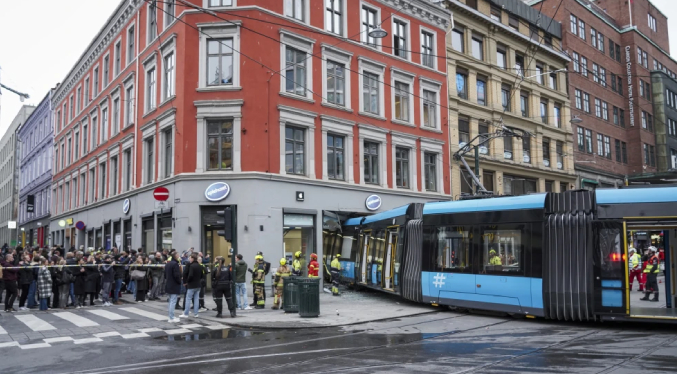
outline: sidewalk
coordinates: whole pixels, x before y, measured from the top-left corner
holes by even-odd
[[[224,310],[224,318],[214,318],[216,312],[211,310],[216,306],[210,291],[205,296],[205,306],[210,310],[199,313],[201,319],[220,323],[235,327],[248,328],[283,329],[333,327],[357,324],[434,312],[440,310],[429,305],[412,303],[396,296],[373,291],[357,291],[344,290],[341,296],[337,297],[325,292],[320,294],[320,316],[316,318],[301,318],[298,313],[285,313],[281,310],[272,310],[273,298],[268,292],[266,300],[266,309],[237,310],[237,318],[231,318],[228,312]],[[167,313],[167,298],[163,296],[162,301],[147,301],[143,303],[134,303],[132,295],[124,294],[121,301],[155,309],[159,313]],[[249,303],[254,299],[248,297]],[[224,309],[226,304],[224,299]]]

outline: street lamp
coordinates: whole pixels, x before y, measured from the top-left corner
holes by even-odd
[[[384,30],[382,29],[380,25],[374,29],[368,32],[368,35],[373,38],[380,39],[381,39],[387,36],[389,34]]]
[[[571,124],[579,124],[583,122],[583,120],[578,116],[573,116],[573,117],[570,121]]]

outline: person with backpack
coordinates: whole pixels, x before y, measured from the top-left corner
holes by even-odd
[[[231,265],[226,265],[224,257],[218,256],[216,259],[215,267],[212,276],[213,298],[215,300],[217,307],[217,311],[216,318],[222,318],[223,304],[223,298],[225,297],[228,309],[232,318],[236,317],[235,307],[233,303],[231,289],[234,277]]]
[[[63,266],[67,265],[67,261],[62,258],[59,262],[59,267],[57,273],[60,273],[59,282],[58,280],[59,288],[59,307],[62,309],[68,309],[68,299],[70,295],[70,289],[75,277],[73,275],[70,268]]]
[[[110,303],[110,295],[115,275],[115,271],[114,267],[115,263],[112,259],[111,255],[106,255],[104,260],[104,264],[99,264],[99,270],[101,273],[102,290],[101,292],[103,304],[104,307],[109,307],[114,305]]]

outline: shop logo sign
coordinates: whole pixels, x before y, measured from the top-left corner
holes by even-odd
[[[230,191],[230,187],[227,183],[223,182],[217,182],[210,185],[205,191],[205,198],[209,201],[213,202],[217,202],[223,200],[229,195]]]
[[[125,199],[123,202],[123,213],[126,214],[129,212],[130,208],[130,201],[129,199]]]
[[[371,211],[373,211],[378,210],[381,206],[382,201],[380,197],[377,195],[371,195],[366,199],[365,204],[367,209]]]

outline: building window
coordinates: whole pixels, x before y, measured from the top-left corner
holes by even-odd
[[[542,122],[542,123],[547,124],[548,122],[548,104],[547,100],[543,100],[543,98],[540,102],[540,114]]]
[[[83,124],[82,131],[83,143],[82,150],[83,155],[87,154],[89,149],[88,130],[87,120],[85,118],[85,122]]]
[[[131,87],[127,87],[125,95],[125,127],[131,125],[134,121],[134,115],[133,111],[134,107],[134,86],[129,86]]]
[[[379,85],[378,75],[372,73],[366,72],[363,75],[363,111],[375,114],[380,114],[380,110]]]
[[[613,107],[613,123],[616,125],[620,124],[619,123],[619,114],[618,107],[614,106]]]
[[[563,142],[557,140],[556,145],[556,156],[557,158],[556,163],[557,169],[563,169],[564,155],[563,146]]]
[[[423,126],[431,128],[436,128],[437,126],[436,110],[437,94],[434,92],[427,90],[423,90]]]
[[[593,28],[591,28],[591,43],[593,47],[597,48],[597,33],[595,29]]]
[[[588,93],[584,93],[583,96],[584,111],[588,113],[590,113],[590,98]]]
[[[521,55],[516,53],[515,56],[515,67],[514,65],[515,72],[519,77],[523,77],[524,75],[524,56]]]
[[[327,134],[327,170],[329,179],[338,180],[345,180],[344,175],[345,164],[344,159],[344,146],[345,138],[342,136],[331,134]]]
[[[93,167],[89,172],[89,176],[88,182],[89,180],[88,195],[88,199],[89,203],[93,203],[95,200],[95,195],[96,197],[95,190],[96,181],[95,178],[95,170]]]
[[[108,110],[107,108],[103,108],[101,112],[101,134],[100,132],[101,139],[100,144],[104,143],[107,140],[108,136]]]
[[[409,85],[404,83],[399,82],[395,82],[395,115],[396,119],[404,121],[409,121]]]
[[[135,30],[134,26],[133,26],[128,29],[127,36],[127,63],[129,64],[136,57],[135,40]]]
[[[93,93],[93,97],[96,97],[98,95],[99,89],[99,71],[98,67],[94,69],[93,78],[93,86],[92,91]]]
[[[285,157],[286,173],[290,174],[305,175],[305,130],[299,128],[287,126],[285,129]]]
[[[585,77],[588,77],[588,70],[587,59],[585,56],[581,56],[580,59],[581,71],[581,75]]]
[[[110,83],[109,78],[109,63],[110,65],[109,59],[109,55],[108,55],[104,57],[103,68],[103,87],[106,87]]]
[[[210,0],[209,5],[211,7],[219,7],[232,6],[232,0]]]
[[[463,146],[469,142],[469,117],[459,116],[458,120],[459,128],[458,126],[459,136],[459,146]]]
[[[112,136],[116,135],[119,131],[120,108],[120,99],[116,97],[113,101],[113,111],[112,124],[111,129],[112,127],[112,133],[111,131]]]
[[[480,154],[489,155],[490,153],[489,149],[490,145],[489,139],[488,134],[489,136],[489,129],[488,125],[484,124],[480,124],[479,126],[478,124],[479,140],[478,138],[479,144],[479,152]]]
[[[107,181],[106,174],[106,163],[104,162],[99,165],[100,184],[100,188],[99,199],[101,200],[105,199],[106,195],[106,185]]]
[[[504,46],[498,45],[497,48],[497,66],[503,69],[506,69],[507,65],[507,57],[506,49]]]
[[[600,156],[604,157],[603,142],[603,135],[599,134],[597,134],[597,155]]]
[[[422,65],[432,68],[434,68],[434,61],[435,63],[434,56],[434,43],[433,34],[423,31],[421,34],[421,61]]]
[[[118,157],[116,156],[117,157],[112,157],[110,162],[111,166],[111,196],[113,196],[117,195],[118,191],[118,177],[119,173],[118,166]]]
[[[158,34],[157,25],[157,11],[155,3],[149,4],[148,17],[148,45],[157,38],[157,32]]]
[[[334,104],[344,106],[345,104],[345,69],[344,65],[327,60],[327,101]]]
[[[592,134],[591,130],[587,130],[586,128],[585,132],[586,150],[586,152],[592,154],[593,152]]]
[[[305,3],[304,5],[305,0],[284,0],[285,10],[285,15],[292,18],[302,21],[304,21],[305,7]]]
[[[573,52],[572,56],[573,58],[573,68],[574,72],[580,72],[580,57],[578,53],[577,52]]]
[[[526,163],[531,163],[531,137],[529,136],[523,136],[522,138],[523,152],[523,162]]]
[[[570,32],[575,35],[578,35],[578,32],[577,17],[572,14],[570,14]]]
[[[153,183],[154,179],[154,166],[155,162],[154,153],[154,141],[152,137],[145,140],[146,156],[146,167],[145,180],[147,184]]]
[[[459,98],[464,99],[468,99],[468,95],[467,82],[468,76],[466,72],[464,71],[457,70],[456,77],[457,94]]]
[[[72,162],[72,142],[71,138],[68,138],[67,141],[67,164],[65,165],[70,165]],[[35,168],[32,169],[35,170]],[[30,176],[33,177],[33,175]],[[33,174],[35,173],[30,173]]]
[[[119,75],[121,70],[121,41],[119,41],[115,44],[114,51],[114,72],[115,76]]]
[[[510,112],[510,107],[511,107],[510,103],[511,95],[511,89],[510,85],[502,84],[501,89],[501,102],[503,110],[507,112]]]
[[[578,36],[585,41],[586,39],[586,34],[585,23],[583,20],[579,20],[579,31]]]
[[[369,35],[370,32],[378,27],[379,20],[378,17],[378,13],[376,10],[363,6],[362,9],[362,21],[361,38],[362,42],[370,46],[375,47],[377,46],[377,39],[370,36]]]
[[[537,63],[536,66],[536,74],[535,80],[536,78],[537,83],[542,85],[544,82],[544,77],[543,79],[544,71],[544,67],[542,63]]]
[[[226,38],[224,39],[209,39],[207,42],[207,86],[232,85],[233,83],[233,38]],[[172,61],[172,66],[174,65],[174,61]]]
[[[606,102],[602,102],[602,118],[607,121],[609,120],[608,105],[608,103]]]
[[[173,144],[172,140],[172,128],[163,131],[164,151],[164,178],[168,178],[171,177],[173,169],[173,157],[172,148]]]
[[[505,136],[504,138],[503,136],[504,148],[504,159],[512,160],[513,158],[513,137],[509,136]]]
[[[554,90],[557,90],[557,73],[553,73],[555,72],[549,74],[550,88]]]
[[[543,162],[544,166],[549,167],[550,167],[550,141],[549,139],[544,137],[542,141],[543,158]]]
[[[77,109],[77,113],[80,113],[82,109],[81,90],[81,89],[79,86],[76,91],[76,97]]]
[[[156,72],[155,68],[152,68],[146,72],[146,113],[156,108]]]
[[[616,158],[616,162],[621,162],[621,143],[619,140],[615,139],[615,148]]]
[[[394,31],[393,52],[395,56],[401,57],[406,59],[408,55],[407,54],[407,30],[407,24],[403,22],[398,20],[394,20],[393,25]]]
[[[677,169],[677,150],[673,149],[670,150],[671,154],[671,162],[670,160],[671,168],[673,169]]]
[[[73,96],[72,95],[69,99],[69,104],[70,112],[69,120],[72,121],[75,115],[74,112],[75,111],[74,100]]]
[[[74,135],[74,159],[77,160],[78,160],[80,156],[79,152],[80,148],[80,143],[79,145],[80,139],[80,134],[79,132],[75,132]]]
[[[529,94],[530,93],[522,91],[520,95],[520,105],[521,113],[523,117],[528,118],[529,116]]]
[[[125,163],[124,170],[125,174],[124,183],[124,191],[130,191],[131,187],[132,167],[132,158],[131,149],[130,149],[123,151],[123,162]]]
[[[285,72],[286,82],[286,92],[296,94],[302,96],[306,96],[306,53],[286,46],[286,68]]]
[[[611,154],[610,137],[606,136],[604,136],[604,157],[608,158],[606,159],[610,159],[612,158]]]
[[[576,109],[582,109],[582,93],[579,89],[575,89],[575,105]]]
[[[165,22],[164,27],[165,29],[172,23],[175,18],[175,5],[176,7],[175,1],[177,0],[165,0],[165,11],[164,9],[165,17]]]
[[[396,183],[397,187],[402,188],[410,188],[409,175],[409,149],[404,148],[400,147],[396,147]]]
[[[462,53],[466,52],[464,50],[464,28],[460,26],[456,26],[452,31],[452,48],[458,52]]]
[[[343,17],[342,4],[343,0],[326,0],[325,20],[326,30],[339,35],[343,35]]]
[[[561,105],[559,104],[555,104],[554,107],[554,115],[555,125],[557,128],[561,128],[562,126],[561,107]]]
[[[601,111],[601,100],[596,98],[595,99],[594,101],[595,105],[595,115],[599,118],[603,117],[602,116]]]
[[[598,41],[597,45],[600,52],[605,53],[605,43],[603,34],[602,34],[598,32]]]
[[[479,60],[483,60],[483,36],[473,33],[472,38],[472,56],[477,59]]]
[[[512,14],[509,14],[509,27],[516,31],[519,31],[519,21],[518,17]]]
[[[477,97],[478,104],[481,105],[485,106],[487,105],[486,96],[486,78],[483,78],[478,76],[476,81]]]
[[[627,146],[626,142],[622,142],[622,153],[623,163],[626,164],[628,163],[627,158]]]
[[[175,95],[175,56],[173,51],[164,57],[164,72],[163,76],[164,82],[163,99],[167,99]]]
[[[648,25],[651,30],[655,32],[657,31],[657,24],[656,20],[652,15],[648,14]]]
[[[232,170],[233,164],[233,120],[211,120],[207,122],[208,142],[208,147],[209,151],[208,156],[208,170]]]
[[[377,143],[364,141],[364,175],[365,183],[370,184],[379,184],[379,144]]]
[[[437,191],[437,168],[436,162],[437,158],[437,154],[426,152],[424,153],[425,181],[425,185],[426,191]]]
[[[500,23],[501,22],[502,14],[502,10],[499,8],[495,6],[491,6],[491,10],[490,15],[491,19]]]

